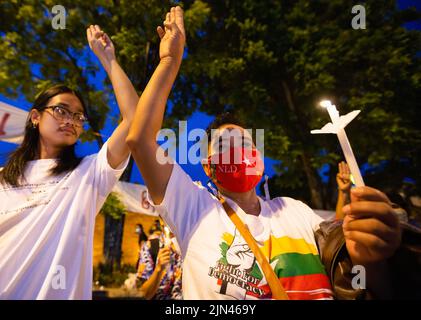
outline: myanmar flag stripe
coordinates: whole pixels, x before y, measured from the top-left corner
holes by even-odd
[[[297,291],[295,292],[291,292],[291,294],[296,293],[301,293],[305,291],[316,291],[322,289],[332,289],[328,277],[324,274],[311,274],[309,275],[296,276],[290,277],[280,278],[280,282],[286,291]]]
[[[271,253],[272,257],[282,254],[289,253],[312,254],[317,255],[318,253],[316,246],[307,242],[303,238],[297,239],[291,238],[287,236],[282,237],[278,238],[271,236],[271,241],[266,240],[262,249],[266,256],[268,255],[270,246],[271,246]]]
[[[272,258],[270,261],[273,267],[273,263],[277,261],[274,267],[275,274],[280,278],[313,274],[325,274],[325,270],[322,264],[318,255],[308,254],[290,253],[285,254],[281,254]]]
[[[323,274],[313,274],[315,275],[293,276],[295,277],[280,278],[279,280],[284,288],[288,295],[289,299],[294,300],[304,300],[327,299],[333,299],[333,294],[329,280],[327,276]],[[268,284],[258,287],[264,291],[266,295],[271,296],[270,292],[270,288]],[[257,297],[259,296],[251,293],[249,294]]]
[[[331,294],[323,292],[321,293],[310,293],[312,294],[306,293],[288,293],[288,296],[290,300],[332,300],[333,298],[332,294]]]

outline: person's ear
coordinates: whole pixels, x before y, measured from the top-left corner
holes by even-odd
[[[202,164],[203,167],[206,174],[215,186],[216,186],[219,190],[220,186],[212,173],[211,169],[209,164],[205,163],[206,164]]]
[[[37,126],[39,124],[41,117],[41,115],[39,111],[37,110],[32,110],[30,116],[31,122],[33,126]]]

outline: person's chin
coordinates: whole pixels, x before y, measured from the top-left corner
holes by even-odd
[[[61,138],[59,142],[58,140],[58,145],[59,145],[64,148],[64,147],[68,147],[73,145],[77,142],[77,138],[74,135],[70,136],[70,135],[66,137],[62,139]]]

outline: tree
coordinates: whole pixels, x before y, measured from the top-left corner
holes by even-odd
[[[420,31],[409,31],[402,27],[405,22],[417,19],[421,16],[414,8],[399,12],[395,1],[364,1],[368,19],[366,30],[354,30],[351,26],[353,1],[332,0],[318,1],[228,1],[184,1],[186,9],[200,4],[206,8],[206,23],[188,39],[188,57],[183,64],[173,99],[173,114],[179,116],[186,112],[186,105],[215,115],[225,110],[232,110],[252,128],[265,128],[265,155],[281,160],[277,176],[271,184],[279,186],[278,192],[297,195],[316,208],[334,207],[335,198],[335,177],[338,163],[343,157],[335,136],[311,136],[309,130],[322,127],[329,119],[326,111],[316,106],[321,98],[332,98],[342,114],[359,108],[363,113],[346,129],[360,164],[376,168],[378,177],[387,177],[387,167],[395,167],[395,186],[400,185],[404,176],[414,178],[420,187],[421,177],[419,167],[420,161],[421,133],[418,121],[421,96],[421,73],[419,52],[421,40]],[[389,166],[380,166],[382,161],[386,161]],[[382,188],[382,182],[374,187]]]
[[[104,234],[104,253],[105,261],[107,261],[106,265],[111,266],[111,270],[115,267],[120,268],[121,257],[121,253],[122,233],[118,233],[113,237],[107,237],[106,234],[113,234],[113,229],[122,229],[124,225],[124,220],[126,212],[126,209],[124,205],[120,200],[116,194],[113,191],[107,198],[101,210],[101,214],[105,215],[105,220],[109,223],[105,223]]]

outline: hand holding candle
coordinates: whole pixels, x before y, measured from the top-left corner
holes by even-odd
[[[326,108],[333,123],[329,123],[320,130],[312,130],[311,133],[313,134],[326,133],[333,133],[337,134],[341,147],[357,187],[363,186],[365,185],[352,149],[344,129],[347,124],[349,123],[358,115],[359,111],[354,111],[344,116],[339,117],[339,113],[335,106],[328,100],[320,101],[320,105],[325,108]]]

